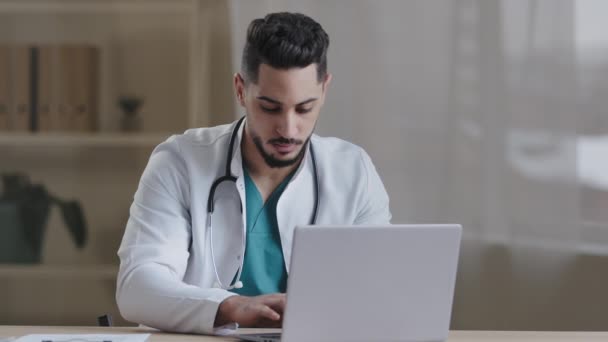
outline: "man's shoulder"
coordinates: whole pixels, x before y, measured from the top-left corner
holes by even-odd
[[[202,151],[200,149],[214,150],[213,147],[215,143],[224,139],[229,139],[234,124],[227,124],[213,127],[195,128],[189,129],[181,134],[174,134],[161,143],[154,149],[153,154],[165,153],[180,155],[183,157],[192,155],[192,150]]]
[[[314,136],[311,140],[315,155],[317,168],[323,173],[323,177],[329,182],[346,188],[351,187],[361,187],[368,183],[366,180],[369,175],[369,171],[373,166],[372,162],[368,155],[363,148],[351,142],[341,139],[333,137],[324,137]]]
[[[211,127],[194,128],[186,130],[183,134],[176,135],[175,138],[181,142],[196,145],[211,145],[218,141],[218,140],[231,134],[234,125],[232,122],[231,124],[227,124]]]
[[[350,156],[359,158],[364,151],[361,147],[353,143],[339,138],[333,137],[324,137],[314,134],[311,139],[313,147],[316,153],[328,154],[330,155],[339,154],[344,157]]]
[[[343,170],[337,173],[344,172],[351,174],[349,170],[361,170],[365,168],[365,164],[370,163],[369,157],[363,148],[351,142],[335,137],[322,137],[315,135],[311,139],[312,144],[315,154],[315,156],[319,163],[334,170]]]

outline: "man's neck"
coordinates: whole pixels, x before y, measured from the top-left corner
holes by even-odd
[[[300,165],[301,160],[289,166],[277,168],[270,167],[259,152],[252,138],[246,133],[246,129],[244,129],[241,147],[243,162],[243,166],[247,168],[248,173],[256,185],[264,201],[280,183]]]

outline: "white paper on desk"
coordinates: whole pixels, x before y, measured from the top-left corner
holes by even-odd
[[[45,341],[56,342],[104,342],[108,341],[115,342],[145,342],[151,334],[30,334],[18,338],[10,342],[41,342]]]

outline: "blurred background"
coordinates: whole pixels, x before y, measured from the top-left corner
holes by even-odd
[[[608,330],[608,240],[608,32],[605,28],[608,2],[601,0],[323,0],[0,0],[0,293],[0,324],[55,325],[95,325],[97,316],[110,312],[116,324],[129,324],[119,316],[114,297],[118,259],[116,255],[140,175],[153,148],[170,135],[189,128],[227,123],[242,115],[233,98],[231,75],[238,70],[247,25],[251,20],[274,11],[299,11],[319,20],[331,37],[328,64],[334,78],[316,133],[344,138],[364,147],[372,158],[390,195],[394,223],[462,223],[464,231],[452,318],[452,329],[549,330]]]

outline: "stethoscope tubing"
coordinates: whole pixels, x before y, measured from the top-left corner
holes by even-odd
[[[244,258],[243,252],[241,258],[241,263],[239,268],[233,285],[225,286],[220,279],[217,267],[213,245],[213,231],[212,218],[214,211],[214,203],[215,193],[220,184],[224,182],[231,182],[236,183],[237,179],[231,172],[231,161],[233,156],[234,146],[239,129],[245,119],[244,115],[236,124],[232,132],[227,154],[225,168],[225,174],[214,181],[210,189],[207,204],[207,226],[210,236],[210,249],[213,267],[216,278],[216,286],[226,290],[241,288],[243,285],[240,279],[242,273]],[[308,147],[310,150],[314,173],[314,179],[315,201],[313,209],[313,214],[309,224],[314,225],[317,220],[320,190],[319,185],[317,167],[312,141],[309,140]],[[245,237],[242,240],[242,251],[244,252],[245,248]],[[243,206],[241,201],[241,215]],[[244,229],[241,234],[245,234]]]

